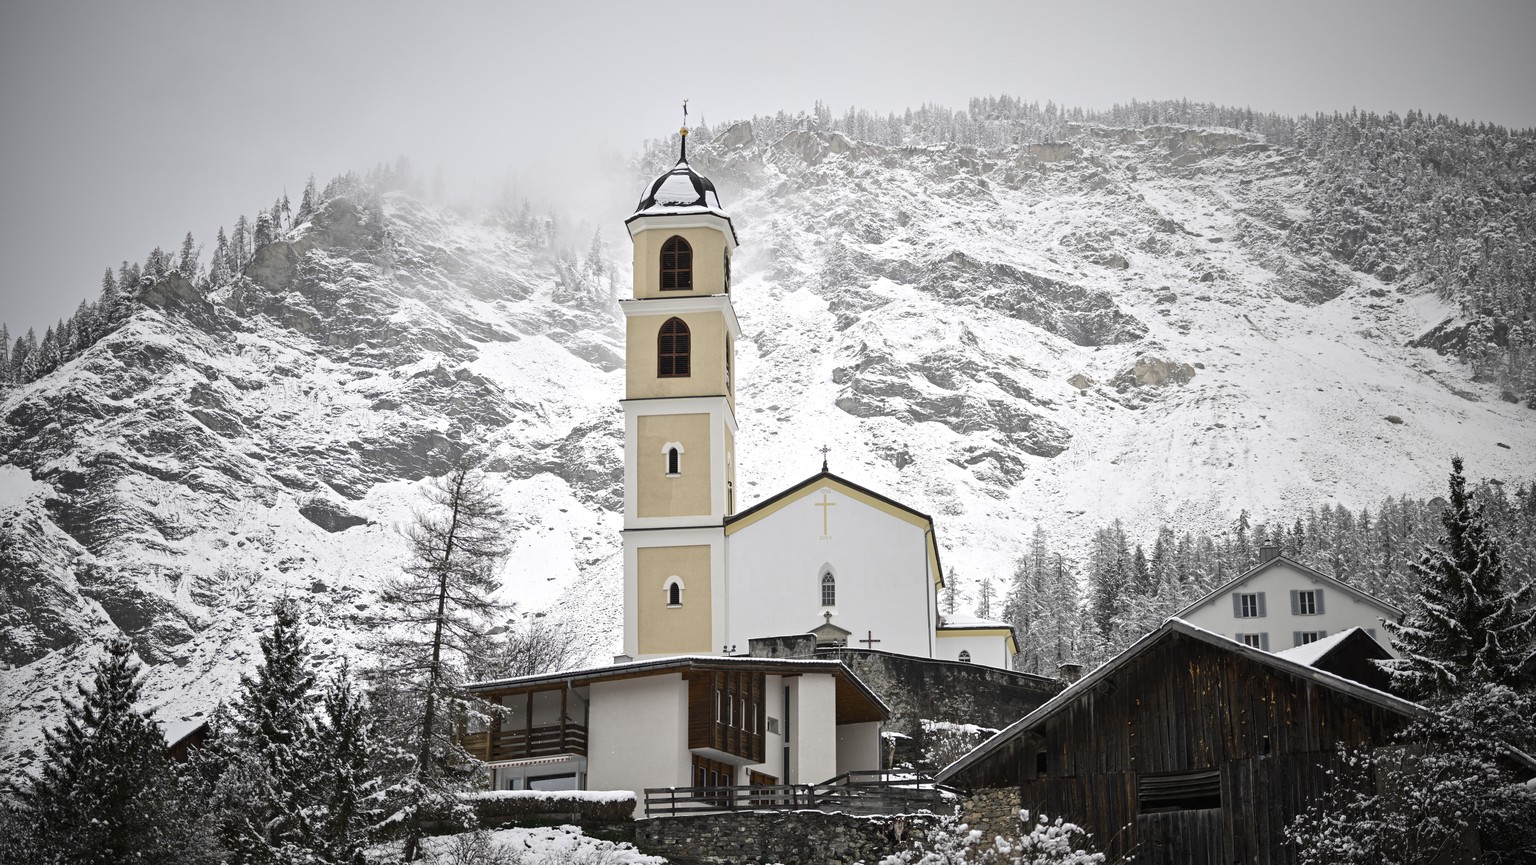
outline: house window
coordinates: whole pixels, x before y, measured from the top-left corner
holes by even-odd
[[[1317,615],[1323,613],[1322,592],[1318,590],[1299,590],[1291,592],[1292,606],[1292,612],[1296,615]]]
[[[1260,592],[1256,593],[1237,593],[1233,594],[1234,614],[1237,618],[1249,618],[1262,617],[1267,614],[1265,602],[1265,593]]]
[[[1236,635],[1239,641],[1248,646],[1268,651],[1269,647],[1267,633],[1240,633]]]
[[[690,357],[691,352],[689,328],[681,319],[674,317],[667,320],[659,330],[657,363],[658,377],[689,377],[691,372]]]
[[[825,607],[836,606],[836,590],[835,579],[832,573],[827,572],[822,575],[820,582],[821,596],[821,605]]]
[[[663,244],[661,252],[661,290],[692,290],[692,250],[688,242],[679,236],[673,236]]]
[[[1315,642],[1326,637],[1327,631],[1298,631],[1293,634],[1295,647]]]
[[[969,651],[963,650],[959,653],[958,660],[961,662],[966,663],[970,663],[972,659]]]
[[[1220,778],[1218,770],[1201,771],[1138,776],[1137,781],[1138,806],[1141,813],[1150,813],[1217,808],[1222,807]]]
[[[683,581],[678,576],[673,576],[668,578],[664,585],[664,590],[666,595],[668,608],[682,607],[682,592],[685,587]]]

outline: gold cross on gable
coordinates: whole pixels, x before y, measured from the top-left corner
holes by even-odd
[[[828,508],[835,506],[836,503],[828,501],[829,492],[826,490],[822,490],[823,500],[813,505],[822,509],[823,519],[823,538],[829,536],[829,524],[828,517],[829,513]]]

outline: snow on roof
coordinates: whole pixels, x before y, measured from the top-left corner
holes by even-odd
[[[185,720],[165,723],[163,727],[163,738],[168,747],[175,745],[199,728],[208,723],[208,718],[193,718]]]
[[[1300,664],[1312,665],[1345,639],[1354,631],[1363,630],[1358,627],[1353,627],[1313,642],[1272,653]]]
[[[942,615],[940,627],[946,629],[1012,628],[1011,624],[1006,622],[958,613]]]
[[[1315,682],[1409,716],[1427,715],[1430,711],[1415,703],[1343,677],[1238,642],[1228,637],[1199,627],[1183,619],[1171,617],[1159,627],[1095,669],[1019,720],[1014,722],[944,768],[934,776],[938,781],[945,782],[976,763],[998,747],[1078,698],[1131,659],[1137,656],[1171,632],[1180,633],[1249,657],[1273,668],[1303,676]],[[1521,754],[1526,762],[1531,759]]]

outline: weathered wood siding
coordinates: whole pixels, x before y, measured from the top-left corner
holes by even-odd
[[[1024,733],[1013,750],[1000,752],[976,773],[971,786],[995,786],[1009,775],[1019,783],[1023,807],[1084,825],[1111,859],[1134,852],[1138,862],[1290,863],[1293,854],[1282,842],[1285,825],[1328,787],[1338,746],[1382,745],[1406,722],[1402,715],[1186,636],[1173,633],[1044,722],[1043,729]],[[1149,774],[1203,770],[1219,769],[1222,807],[1140,814],[1136,779]],[[1043,749],[1045,773],[1035,772]]]

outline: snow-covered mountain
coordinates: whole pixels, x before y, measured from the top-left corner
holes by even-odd
[[[769,142],[743,123],[718,133],[692,160],[716,181],[742,240],[733,292],[745,332],[738,354],[740,504],[744,507],[818,470],[825,442],[833,471],[935,515],[947,566],[967,580],[1006,578],[1036,521],[1058,537],[1083,539],[1113,516],[1135,531],[1168,519],[1208,527],[1247,507],[1259,519],[1328,499],[1358,507],[1389,494],[1437,491],[1454,451],[1480,476],[1529,475],[1536,438],[1531,410],[1503,401],[1459,363],[1408,343],[1457,313],[1440,301],[1347,269],[1297,238],[1311,216],[1304,157],[1242,133],[1177,127],[1072,127],[1060,142],[995,149],[875,146],[805,126]],[[395,528],[408,520],[421,483],[469,448],[487,454],[515,524],[504,592],[524,612],[545,612],[600,661],[619,645],[622,335],[615,299],[628,293],[627,249],[605,261],[559,259],[542,232],[498,212],[465,214],[396,193],[354,191],[329,200],[313,220],[257,251],[240,278],[206,292],[176,275],[141,287],[139,311],[76,358],[0,401],[0,578],[4,761],[24,764],[35,752],[40,729],[104,635],[128,633],[151,668],[148,690],[168,721],[208,711],[249,666],[273,597],[304,597],[322,658],[353,653],[380,580],[399,571],[405,547]],[[612,192],[615,225],[644,178]]]

